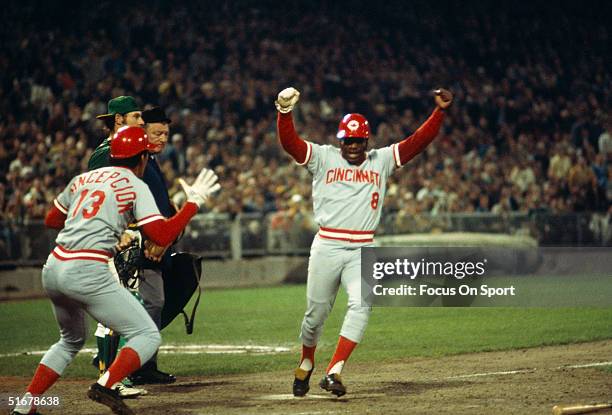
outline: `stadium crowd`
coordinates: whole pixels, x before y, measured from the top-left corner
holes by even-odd
[[[195,2],[182,5],[152,1],[146,9],[125,7],[118,16],[111,1],[88,2],[70,10],[56,10],[50,5],[27,2],[10,5],[3,11],[11,25],[0,29],[3,52],[0,56],[0,220],[17,221],[42,218],[51,201],[72,176],[84,170],[92,150],[107,135],[96,115],[106,113],[106,100],[119,95],[132,95],[144,106],[161,105],[172,118],[171,139],[160,160],[178,202],[180,195],[175,179],[182,175],[192,176],[206,165],[217,170],[223,190],[210,202],[209,210],[221,213],[301,212],[310,209],[310,179],[306,170],[295,165],[281,149],[276,136],[274,99],[279,90],[292,84],[303,93],[295,114],[298,133],[313,142],[334,144],[337,124],[344,112],[363,112],[373,127],[372,147],[382,147],[405,137],[423,122],[434,107],[430,89],[445,85],[457,96],[441,134],[425,152],[393,176],[386,198],[385,209],[403,216],[424,212],[607,212],[612,200],[612,164],[611,73],[609,69],[609,26],[598,9],[535,2],[509,5],[469,3],[441,4],[390,2],[377,7],[367,2],[343,2],[288,4],[253,2]],[[277,227],[288,217],[276,217]]]

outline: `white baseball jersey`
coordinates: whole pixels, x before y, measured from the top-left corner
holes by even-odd
[[[101,252],[112,253],[120,235],[131,222],[140,226],[163,218],[147,185],[128,168],[110,166],[87,172],[75,177],[54,201],[55,206],[67,216],[64,227],[60,232],[56,240],[58,247],[54,250],[54,254],[66,257],[81,255],[88,252],[93,256]]]
[[[319,236],[324,238],[360,244],[372,242],[374,233],[380,221],[382,206],[385,195],[387,179],[393,172],[394,168],[401,166],[396,144],[382,148],[368,151],[365,161],[360,166],[352,165],[342,157],[340,148],[329,145],[321,145],[306,141],[308,148],[304,164],[313,175],[312,191],[315,219],[320,227]]]

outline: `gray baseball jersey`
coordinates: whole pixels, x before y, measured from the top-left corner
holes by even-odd
[[[360,244],[372,242],[374,233],[380,221],[382,206],[386,190],[387,179],[392,174],[395,167],[400,167],[396,144],[379,149],[370,150],[365,161],[359,166],[350,165],[342,156],[339,148],[329,145],[322,145],[306,142],[308,146],[306,160],[304,164],[313,175],[312,190],[315,219],[320,226],[319,237]]]
[[[43,356],[41,363],[61,375],[85,342],[88,326],[85,313],[89,314],[96,320],[118,332],[127,339],[126,345],[137,353],[141,362],[146,362],[152,357],[161,343],[161,337],[155,324],[142,305],[112,275],[109,262],[120,234],[133,222],[142,225],[163,218],[159,212],[149,188],[129,169],[121,167],[104,167],[75,177],[53,203],[66,217],[65,223],[56,240],[57,244],[43,267],[42,276],[43,286],[53,304],[55,317],[60,328],[61,338]]]
[[[67,216],[64,228],[60,232],[56,240],[58,245],[54,253],[66,257],[74,256],[76,251],[83,255],[83,249],[93,257],[98,256],[97,251],[112,252],[121,234],[131,222],[139,226],[163,218],[147,185],[128,168],[118,167],[103,167],[75,177],[58,197],[54,201],[55,206]]]
[[[344,287],[348,295],[348,309],[339,335],[352,341],[360,343],[368,323],[370,308],[361,306],[361,265],[360,247],[372,244],[375,230],[379,223],[388,178],[396,167],[401,167],[397,144],[367,152],[367,157],[361,165],[357,166],[351,164],[342,157],[340,148],[329,145],[320,145],[307,142],[307,155],[304,164],[313,175],[312,189],[315,219],[320,227],[311,247],[307,283],[307,308],[302,322],[301,333],[302,342],[307,346],[315,346],[319,340],[324,322],[332,308],[340,284]]]

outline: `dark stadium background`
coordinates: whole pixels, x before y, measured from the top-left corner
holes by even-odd
[[[83,172],[92,149],[107,135],[95,116],[106,112],[107,99],[123,94],[135,96],[143,106],[162,105],[172,117],[171,142],[162,156],[163,168],[180,203],[176,177],[193,175],[206,165],[217,170],[223,187],[183,242],[186,246],[215,256],[229,256],[232,224],[239,226],[243,254],[304,253],[317,226],[312,222],[309,176],[283,153],[276,139],[274,99],[279,90],[292,84],[303,93],[295,120],[301,135],[318,143],[333,143],[337,122],[344,113],[356,111],[367,115],[374,129],[373,146],[385,146],[411,133],[433,110],[432,88],[448,86],[457,97],[441,134],[426,152],[395,175],[388,190],[380,233],[472,231],[531,235],[543,245],[611,245],[612,181],[611,92],[609,2],[438,2],[297,1],[183,2],[69,2],[11,1],[2,3],[0,34],[0,259],[4,264],[42,264],[52,243],[52,234],[44,233],[40,222],[51,201],[73,175]]]

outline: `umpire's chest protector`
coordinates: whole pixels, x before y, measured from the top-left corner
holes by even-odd
[[[187,253],[174,253],[170,256],[171,264],[170,268],[163,271],[164,290],[165,300],[161,318],[161,327],[162,329],[171,323],[178,314],[182,313],[185,319],[187,333],[191,334],[193,327],[193,322],[196,310],[199,303],[200,293],[200,281],[202,273],[202,257]],[[183,310],[196,290],[198,290],[198,294],[195,301],[190,318]]]

